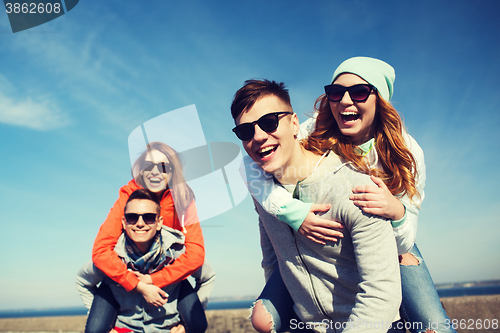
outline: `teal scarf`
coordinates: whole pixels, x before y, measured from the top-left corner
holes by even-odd
[[[174,259],[170,251],[166,252],[163,248],[161,232],[157,232],[150,249],[147,253],[143,254],[129,237],[125,233],[125,248],[130,260],[127,264],[128,268],[132,270],[137,271],[143,274],[151,274],[162,269],[166,265],[170,264]]]

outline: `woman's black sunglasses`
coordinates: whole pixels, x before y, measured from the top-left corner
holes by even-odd
[[[172,167],[171,164],[164,162],[154,163],[149,161],[145,161],[143,166],[142,171],[152,171],[156,165],[158,171],[166,174],[171,172],[172,171]]]
[[[369,84],[359,84],[348,87],[343,86],[334,84],[324,86],[326,96],[327,96],[328,100],[333,102],[337,102],[341,101],[344,96],[346,91],[348,91],[351,99],[354,102],[363,102],[367,100],[372,91],[372,90],[376,91],[376,89],[373,85]]]
[[[143,221],[147,224],[153,224],[155,223],[157,218],[157,214],[153,213],[135,214],[137,213],[125,213],[125,219],[127,223],[128,224],[132,225],[136,224],[140,216],[142,216]]]
[[[279,116],[283,114],[294,114],[290,111],[282,111],[278,112],[271,113],[264,115],[254,122],[241,124],[232,129],[237,136],[240,140],[245,141],[252,139],[255,133],[255,123],[265,132],[270,133],[274,132],[277,128],[279,124]]]

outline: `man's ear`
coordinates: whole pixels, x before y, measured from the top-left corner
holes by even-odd
[[[300,130],[300,125],[297,114],[295,112],[292,116],[292,121],[294,128],[294,136],[297,136],[299,134]]]
[[[161,229],[163,225],[163,218],[161,215],[158,219],[157,227],[156,229],[157,231],[161,230]]]

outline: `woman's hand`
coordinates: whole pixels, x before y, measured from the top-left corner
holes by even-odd
[[[316,215],[315,212],[324,212],[328,211],[332,205],[313,204],[309,212],[301,226],[298,231],[307,238],[315,242],[323,245],[326,244],[325,241],[329,241],[336,242],[338,238],[342,238],[343,236],[342,232],[335,230],[344,228],[344,226],[339,222],[322,218]]]
[[[130,271],[133,273],[137,276],[140,282],[147,284],[153,284],[153,282],[151,276],[148,274],[143,274],[137,271]]]
[[[355,205],[361,208],[365,213],[376,215],[390,219],[394,221],[398,220],[404,217],[405,211],[404,205],[396,198],[391,193],[385,184],[379,177],[371,176],[372,181],[376,184],[376,186],[370,185],[361,185],[356,187],[352,190],[353,194],[349,197]]]
[[[144,298],[148,304],[158,307],[162,306],[166,303],[168,299],[168,295],[165,291],[158,287],[154,285],[146,284],[140,281],[135,289],[135,290],[141,293]]]

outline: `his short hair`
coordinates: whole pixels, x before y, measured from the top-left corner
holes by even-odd
[[[266,80],[268,79],[258,80],[253,79],[245,81],[244,85],[235,93],[231,107],[231,112],[233,119],[236,119],[240,114],[249,109],[260,99],[269,95],[274,95],[291,107],[290,97],[288,91],[283,82],[278,83],[274,81]]]
[[[160,202],[156,194],[151,191],[147,189],[139,189],[137,190],[136,190],[132,193],[131,194],[128,199],[125,206],[124,210],[125,212],[128,204],[128,203],[134,200],[146,200],[153,201],[157,206],[157,212],[159,215],[160,211]]]

